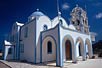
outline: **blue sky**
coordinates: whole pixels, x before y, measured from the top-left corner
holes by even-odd
[[[2,40],[10,31],[13,23],[17,22],[15,21],[26,23],[27,21],[28,16],[35,11],[36,11],[37,8],[41,9],[39,10],[41,11],[46,15],[50,17],[52,19],[57,16],[56,0],[0,0],[0,40]],[[89,22],[90,30],[90,31],[95,32],[98,34],[96,38],[98,40],[102,40],[102,0],[59,0],[59,4],[61,13],[62,13],[62,17],[64,17],[69,24],[70,13],[71,11],[75,6],[77,4],[85,10],[86,10],[87,12]],[[86,9],[85,9],[85,5],[86,5]]]

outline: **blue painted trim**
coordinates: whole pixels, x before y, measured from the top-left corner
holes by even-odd
[[[40,61],[42,64],[42,42],[43,42],[45,38],[50,37],[54,40],[56,47],[55,45],[56,49],[56,65],[58,65],[57,52],[58,54],[57,49],[57,44],[56,39],[51,35],[49,35],[45,36],[42,40],[42,31],[41,34],[41,41],[40,54]]]
[[[40,63],[42,63],[42,32],[40,32]]]
[[[58,55],[59,59],[59,63],[58,66],[61,66],[61,62],[60,59],[61,61],[60,56],[61,58],[60,53],[60,35],[59,37],[60,34],[59,29],[60,31],[59,26],[58,24],[58,49],[59,57]]]
[[[20,26],[18,26],[17,25],[17,29],[18,31],[18,27],[20,28],[19,30],[14,37],[17,39],[15,40],[17,44],[15,45],[16,53],[15,51],[16,55],[15,59],[18,60],[20,59],[20,40],[19,42],[20,38],[20,32],[21,30]]]
[[[59,25],[58,30],[58,42],[59,46],[58,44],[59,48],[59,66],[61,66],[62,68],[63,64],[63,57],[61,49],[62,51],[61,47],[60,40],[60,24],[57,25]]]
[[[21,27],[19,25],[20,28],[18,34],[18,58],[20,61],[20,41],[21,31]]]

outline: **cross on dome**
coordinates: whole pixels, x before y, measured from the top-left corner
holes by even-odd
[[[36,10],[39,11],[38,7]]]

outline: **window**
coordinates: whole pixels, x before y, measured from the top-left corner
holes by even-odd
[[[8,54],[12,54],[12,48],[9,48]]]
[[[63,22],[63,21],[60,19],[59,21],[62,26]]]
[[[48,54],[51,54],[52,52],[52,45],[51,41],[48,41],[47,46],[47,50]]]
[[[20,44],[20,53],[24,53],[24,44]]]
[[[24,37],[27,38],[28,36],[28,27],[25,28]]]
[[[72,24],[75,24],[74,20],[73,22],[72,20]]]
[[[80,25],[80,21],[78,19],[77,21],[77,25]]]
[[[46,26],[45,24],[43,27],[43,30],[47,30],[48,28],[47,24]]]

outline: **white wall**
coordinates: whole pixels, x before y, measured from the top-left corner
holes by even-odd
[[[80,39],[81,37],[84,43],[84,46],[82,47],[85,47],[85,41],[86,39],[90,39],[91,41],[90,37],[91,36],[83,33],[82,33],[71,30],[67,28],[60,27],[60,35],[61,33],[60,37],[62,41],[66,35],[67,37],[68,35],[72,37],[74,41],[74,46],[77,47],[75,50],[76,54],[77,55],[73,55],[76,57],[79,56],[79,50],[78,45],[76,46],[77,42],[76,44],[78,38],[80,37]],[[64,51],[66,50],[62,50]],[[66,52],[62,52],[64,53]],[[64,47],[63,46],[63,48],[64,48]],[[64,54],[64,56],[65,56],[65,55]],[[72,57],[73,57],[73,56],[72,55]],[[74,57],[74,59],[75,59],[75,58]]]
[[[37,28],[36,31],[36,62],[39,63],[40,61],[40,32],[44,30],[43,27],[45,25],[49,26],[48,27],[49,30],[51,27],[51,22],[50,18],[49,18],[46,16],[41,16],[37,19],[36,28]]]
[[[58,65],[59,63],[59,57],[58,59],[59,55],[59,53],[58,46],[59,48],[58,44],[59,46],[58,41],[58,27],[54,27],[56,28],[53,28],[47,31],[42,33],[42,39],[43,41],[45,37],[48,36],[48,37],[51,36],[55,39],[57,50],[57,55],[56,53],[57,57],[56,60]],[[43,56],[42,55],[42,57],[43,57]],[[50,58],[49,57],[49,59],[50,59]]]
[[[34,26],[36,22],[32,21],[26,24],[26,25],[21,28],[21,38],[19,39],[23,40],[20,42],[24,44],[24,54],[20,56],[20,59],[23,60],[27,60],[29,62],[34,62],[34,48],[35,44],[34,46],[35,41],[34,43],[35,37],[34,39],[35,33],[34,35],[35,31],[35,26]],[[25,34],[24,30],[25,32],[25,27],[28,27],[28,37],[26,39],[24,36],[24,32]],[[21,52],[21,54],[22,54],[22,53]],[[22,57],[23,57],[23,58],[22,59]]]
[[[63,17],[59,17],[60,18],[58,19],[58,17],[55,17],[52,21],[52,23],[51,27],[54,28],[59,22],[59,19],[61,20],[62,20],[62,25],[67,28],[68,28],[68,25],[66,21]]]

